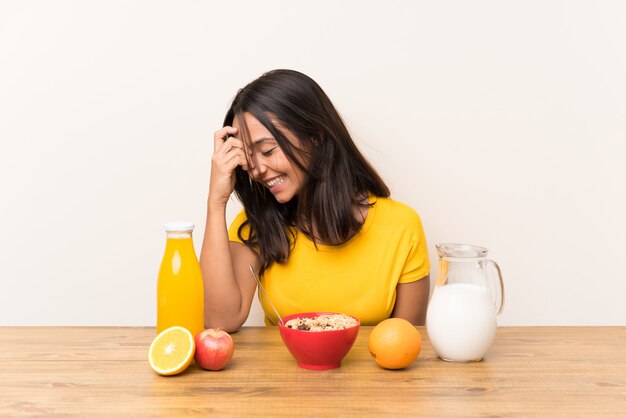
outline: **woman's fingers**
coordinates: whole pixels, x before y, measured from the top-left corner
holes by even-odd
[[[222,158],[222,163],[230,169],[233,170],[239,165],[245,170],[248,171],[248,163],[243,148],[236,147],[232,147]]]
[[[218,164],[228,171],[233,171],[239,164],[244,170],[248,170],[248,161],[246,157],[246,152],[243,141],[238,138],[231,136],[238,132],[237,128],[227,126],[215,132],[214,137],[215,145],[213,161]]]
[[[248,169],[243,142],[234,136],[238,133],[238,129],[228,126],[219,130],[214,133],[214,149],[211,161],[211,172],[209,194],[209,200],[214,203],[221,204],[226,204],[233,191],[235,182],[235,170],[237,166],[241,166],[244,170]]]
[[[234,165],[228,164],[230,169],[234,170],[237,165],[241,165],[244,170],[248,170],[248,162],[246,156],[246,150],[243,141],[233,136],[229,136],[231,132],[236,131],[236,127],[229,130],[225,127],[216,133],[216,138],[220,138],[220,142],[216,140],[216,148],[215,152],[218,158],[225,163],[229,163],[235,161]]]
[[[222,145],[221,149],[224,153],[228,153],[232,151],[236,151],[239,150],[243,151],[244,149],[243,142],[240,140],[234,137],[229,137]]]
[[[222,148],[223,143],[227,140],[230,135],[235,135],[238,133],[238,129],[234,127],[229,126],[225,126],[214,133],[214,152]]]

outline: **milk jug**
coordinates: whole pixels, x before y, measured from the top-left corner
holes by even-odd
[[[436,244],[439,261],[438,279],[427,311],[426,327],[429,338],[435,351],[440,358],[447,361],[460,362],[480,361],[491,347],[495,338],[498,318],[502,312],[504,304],[504,287],[500,268],[496,262],[487,258],[488,249],[481,247],[463,244],[446,244]],[[488,270],[497,273],[497,280],[495,275],[488,274]]]

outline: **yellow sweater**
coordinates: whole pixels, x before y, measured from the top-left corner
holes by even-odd
[[[396,287],[398,283],[409,283],[425,277],[429,272],[429,261],[425,237],[420,218],[414,210],[406,205],[387,198],[380,198],[370,195],[370,203],[375,202],[374,206],[370,207],[364,224],[360,232],[344,244],[338,246],[318,245],[316,250],[313,243],[302,232],[297,235],[295,246],[285,264],[273,263],[260,279],[268,295],[282,316],[302,312],[320,311],[344,313],[358,317],[363,325],[374,325],[390,316],[396,300]],[[266,325],[275,325],[278,319],[260,292],[259,299],[264,310]],[[229,229],[229,239],[238,243],[237,230],[246,218],[243,210],[235,219]]]

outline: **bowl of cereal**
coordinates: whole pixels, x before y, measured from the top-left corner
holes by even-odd
[[[281,337],[287,348],[301,368],[315,370],[326,370],[339,367],[343,359],[354,344],[360,328],[360,321],[356,318],[348,315],[326,312],[310,312],[290,315],[283,317],[284,324],[278,324]]]

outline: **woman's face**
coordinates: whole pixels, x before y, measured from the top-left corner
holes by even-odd
[[[246,112],[243,117],[249,136],[244,142],[249,161],[248,172],[252,179],[270,190],[278,202],[285,203],[289,201],[300,193],[306,179],[306,173],[288,159],[269,130],[251,114]],[[290,132],[281,129],[281,133],[294,145],[300,149],[300,143]],[[236,117],[232,124],[239,130],[239,136],[242,140],[242,127]],[[308,162],[302,161],[306,168]]]

